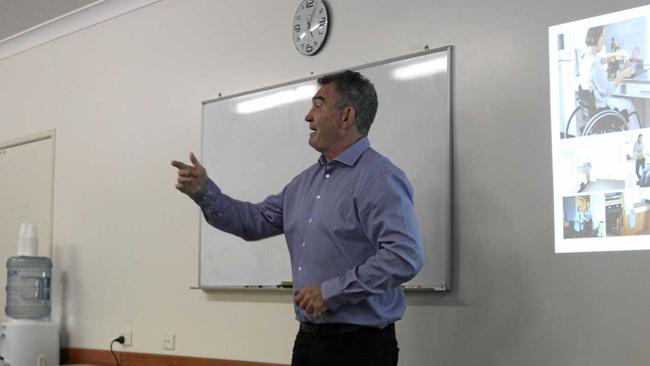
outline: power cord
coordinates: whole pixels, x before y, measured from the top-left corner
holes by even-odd
[[[117,366],[120,366],[120,362],[112,348],[114,343],[118,342],[116,343],[124,344],[125,340],[124,336],[119,336],[110,343],[110,350],[115,360]]]

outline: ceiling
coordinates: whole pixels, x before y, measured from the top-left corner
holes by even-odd
[[[97,1],[98,0],[0,0],[0,41],[11,36],[75,10]]]

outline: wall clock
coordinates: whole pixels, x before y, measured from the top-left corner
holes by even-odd
[[[301,54],[309,56],[316,54],[322,47],[327,37],[328,32],[329,18],[327,6],[323,0],[303,0],[298,6],[292,24],[292,34],[295,47]]]

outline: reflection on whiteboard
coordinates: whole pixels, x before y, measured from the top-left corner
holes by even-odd
[[[650,138],[650,18],[650,5],[559,25],[549,28],[549,37],[551,116],[553,152],[555,252],[576,252],[650,249],[650,164],[646,164],[649,150],[645,147]]]

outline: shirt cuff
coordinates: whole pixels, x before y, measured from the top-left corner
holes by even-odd
[[[206,201],[212,201],[222,192],[211,179],[209,179],[203,189],[195,194],[189,196],[191,199],[200,206]]]
[[[329,310],[335,310],[341,305],[337,300],[343,294],[338,284],[338,278],[334,278],[321,283],[321,290],[325,304]]]

